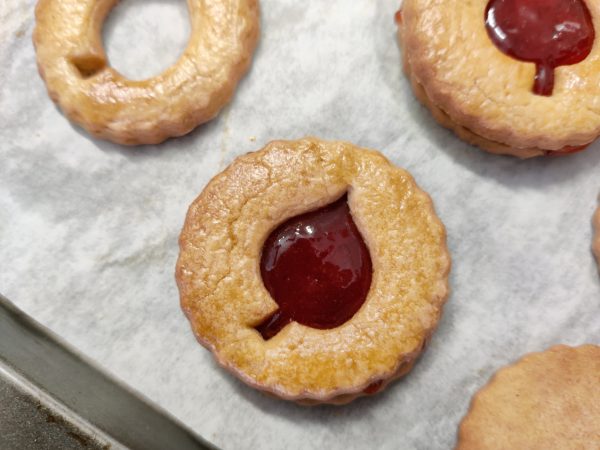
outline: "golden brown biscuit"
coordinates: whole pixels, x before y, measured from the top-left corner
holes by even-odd
[[[238,82],[247,69],[258,38],[258,0],[188,0],[191,25],[191,35],[185,51],[176,63],[158,76],[142,81],[129,81],[108,65],[101,38],[102,23],[117,0],[39,0],[36,9],[36,25],[33,36],[39,71],[46,83],[49,94],[69,118],[97,137],[128,145],[158,143],[170,137],[184,135],[200,124],[212,119],[230,99]]]
[[[566,154],[582,150],[600,135],[600,46],[594,45],[586,59],[576,64],[556,67],[554,89],[551,96],[536,95],[531,91],[535,73],[535,64],[519,60],[502,53],[491,40],[486,30],[485,15],[488,0],[478,0],[467,2],[456,0],[405,0],[402,6],[401,14],[397,15],[399,41],[402,48],[405,71],[419,100],[430,109],[438,122],[456,132],[459,137],[492,153],[507,154],[524,158],[552,154]],[[586,1],[595,29],[600,29],[600,3]]]
[[[282,398],[308,404],[321,403],[346,403],[359,396],[381,390],[392,380],[408,372],[436,326],[448,292],[449,259],[443,226],[435,214],[430,198],[418,188],[409,173],[391,165],[380,153],[341,142],[329,142],[308,138],[297,141],[275,141],[259,151],[239,157],[223,172],[214,178],[190,207],[180,238],[180,252],[176,274],[183,308],[199,341],[212,352],[220,364],[249,385]],[[290,218],[331,204],[346,193],[352,217],[368,249],[372,263],[372,277],[366,300],[350,320],[333,329],[318,329],[292,322],[266,341],[256,328],[278,308],[265,286],[261,274],[260,262],[265,239],[281,224]]]
[[[500,370],[489,383],[474,396],[469,412],[463,420],[459,429],[457,450],[535,450],[557,449],[564,450],[600,450],[600,346],[586,345],[574,348],[562,345],[553,347],[544,352],[529,354],[516,363]]]

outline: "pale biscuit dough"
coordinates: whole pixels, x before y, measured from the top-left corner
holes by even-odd
[[[574,348],[562,345],[553,347],[544,352],[529,354],[516,363],[500,370],[489,383],[474,396],[470,410],[460,425],[456,450],[503,450],[524,449],[596,450],[600,450],[600,346],[586,345]]]
[[[548,98],[531,93],[535,69],[533,64],[516,60],[502,53],[490,40],[485,29],[484,14],[488,0],[405,0],[402,7],[401,23],[398,30],[398,37],[402,47],[406,70],[418,97],[429,108],[440,123],[456,132],[461,138],[488,151],[526,158],[546,154],[566,148],[587,145],[600,136],[600,45],[595,45],[587,58],[579,64],[557,67],[554,94]],[[587,2],[596,30],[600,30],[600,2]]]
[[[258,0],[188,0],[191,25],[191,37],[184,52],[176,63],[158,76],[142,81],[128,80],[108,65],[101,37],[102,24],[117,0],[39,0],[36,9],[36,25],[33,35],[39,71],[46,84],[50,96],[69,118],[97,137],[128,145],[158,143],[170,137],[184,135],[200,124],[212,119],[230,99],[238,82],[249,66],[259,33]]]
[[[213,179],[190,207],[180,238],[180,252],[176,274],[183,308],[199,341],[213,352],[220,364],[251,386],[287,399],[305,403],[345,403],[361,395],[369,384],[382,381],[384,387],[391,380],[409,371],[437,324],[448,292],[448,274],[450,263],[444,228],[434,211],[430,198],[420,190],[407,172],[392,165],[379,153],[341,142],[329,142],[308,138],[297,141],[278,141],[270,143],[263,150],[240,157]],[[352,319],[336,329],[318,330],[293,322],[267,342],[254,328],[278,308],[262,283],[259,264],[263,243],[273,229],[290,217],[328,205],[346,193],[353,218],[369,249],[373,265],[372,284],[365,303]]]

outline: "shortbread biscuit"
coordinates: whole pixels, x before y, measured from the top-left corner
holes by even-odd
[[[39,0],[36,9],[36,25],[33,35],[39,71],[46,84],[50,96],[70,119],[84,128],[93,136],[127,145],[159,143],[167,138],[186,134],[200,124],[212,119],[230,99],[238,82],[249,66],[259,33],[258,0],[188,0],[191,25],[191,36],[184,52],[176,63],[157,76],[143,81],[133,81],[124,77],[109,65],[102,45],[101,32],[103,22],[117,0]]]
[[[600,346],[586,345],[574,348],[562,345],[553,347],[544,352],[529,354],[516,363],[500,370],[489,383],[474,396],[470,410],[459,426],[457,450],[538,450],[556,449],[565,450],[600,450]]]
[[[390,164],[380,153],[341,142],[329,142],[309,138],[297,141],[276,141],[257,152],[239,157],[223,172],[214,178],[190,207],[180,239],[180,252],[176,274],[182,306],[199,341],[211,351],[220,364],[249,385],[282,398],[307,404],[322,403],[346,403],[359,396],[380,391],[391,381],[409,371],[437,325],[448,291],[448,274],[450,263],[444,228],[434,211],[430,198],[418,188],[409,173]],[[273,337],[265,340],[257,328],[279,308],[261,278],[261,257],[267,237],[289,219],[336,202],[346,194],[351,215],[368,249],[372,263],[371,285],[363,305],[348,321],[332,329],[319,329],[291,321]],[[317,279],[308,279],[307,284],[320,283]],[[339,275],[345,278],[349,271],[342,270]]]
[[[439,123],[451,129],[461,138],[490,152],[526,158],[537,156],[573,153],[584,149],[600,135],[600,45],[594,45],[586,58],[576,64],[559,66],[555,70],[554,90],[550,96],[535,95],[532,88],[536,68],[533,63],[521,61],[501,52],[491,40],[486,30],[485,17],[488,0],[478,0],[467,2],[456,0],[405,0],[398,18],[398,38],[402,48],[405,71],[419,100],[429,108]],[[600,2],[586,2],[596,29],[600,29]]]

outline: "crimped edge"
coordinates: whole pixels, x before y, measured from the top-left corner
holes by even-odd
[[[452,130],[462,139],[491,153],[512,155],[524,159],[560,151],[567,147],[576,147],[589,145],[597,139],[600,134],[600,123],[596,130],[587,133],[575,132],[566,137],[549,141],[549,137],[537,135],[524,136],[507,127],[500,129],[492,122],[481,117],[465,113],[462,104],[450,93],[438,88],[437,79],[428,61],[418,55],[424,55],[426,44],[420,37],[406,31],[406,26],[399,22],[397,36],[404,55],[404,63],[414,88],[414,84],[419,85],[423,93],[419,100],[430,109],[440,124]],[[410,0],[406,0],[402,5],[403,21],[410,20],[412,11],[406,7]],[[442,122],[443,116],[449,118]],[[439,110],[437,117],[434,109]],[[542,142],[542,147],[537,146]]]
[[[241,80],[249,71],[253,55],[256,49],[260,32],[259,7],[258,0],[249,0],[252,13],[256,17],[255,26],[249,27],[249,32],[243,40],[244,46],[243,57],[238,59],[232,66],[227,80],[219,90],[211,93],[211,100],[206,107],[200,110],[187,110],[167,119],[159,118],[148,125],[131,130],[118,130],[111,127],[111,123],[105,121],[94,122],[84,119],[78,108],[77,104],[72,104],[64,99],[59,90],[54,89],[48,84],[45,72],[45,64],[37,51],[40,39],[37,23],[42,12],[44,0],[39,0],[35,8],[36,25],[33,31],[32,40],[36,56],[36,63],[40,76],[44,82],[48,95],[54,103],[58,105],[68,119],[81,127],[94,137],[99,139],[108,140],[121,145],[130,146],[159,144],[170,138],[186,135],[199,126],[215,118],[219,113],[232,99],[237,86]],[[177,66],[177,61],[169,67]]]
[[[478,411],[481,396],[492,386],[497,383],[499,378],[507,372],[509,372],[515,367],[520,365],[530,359],[552,352],[576,352],[588,348],[593,348],[600,349],[600,345],[590,344],[584,344],[577,346],[571,346],[563,344],[557,344],[545,350],[537,352],[531,352],[524,355],[514,362],[501,368],[495,372],[484,386],[483,386],[473,395],[467,412],[460,422],[457,433],[457,440],[455,450],[461,450],[461,441],[467,440],[465,426],[466,419],[474,412]],[[473,447],[462,447],[468,449]]]
[[[197,198],[192,202],[188,208],[183,228],[179,238],[180,255],[176,264],[175,278],[180,294],[180,305],[198,342],[205,348],[211,352],[218,365],[250,387],[277,398],[294,402],[303,406],[312,406],[324,404],[337,405],[345,405],[360,397],[375,395],[385,390],[393,381],[401,378],[411,371],[417,359],[425,348],[439,324],[444,307],[450,293],[449,284],[449,275],[452,264],[451,257],[447,245],[447,233],[444,225],[436,212],[430,195],[419,187],[410,173],[392,164],[381,152],[356,146],[348,142],[341,141],[337,143],[370,152],[374,152],[384,159],[388,165],[405,172],[413,185],[426,198],[426,202],[430,215],[437,223],[442,231],[440,245],[442,255],[446,262],[445,266],[439,277],[443,290],[429,302],[437,307],[437,315],[433,324],[430,328],[424,331],[424,335],[416,350],[400,356],[394,369],[387,373],[375,375],[366,382],[352,388],[342,389],[335,389],[326,395],[319,395],[304,391],[296,395],[291,395],[281,389],[272,389],[254,381],[235,366],[227,362],[214,345],[200,335],[194,327],[191,312],[185,305],[186,289],[179,274],[183,269],[180,263],[181,253],[183,251],[188,233],[187,229],[193,206],[203,195],[209,184],[225,176],[225,172],[241,162],[239,156],[223,171],[212,178]],[[278,140],[270,142],[261,149],[253,153],[267,151],[271,145],[307,140],[321,142],[321,139],[309,136],[295,141]],[[381,387],[375,392],[371,394],[363,392],[374,382],[382,382]]]

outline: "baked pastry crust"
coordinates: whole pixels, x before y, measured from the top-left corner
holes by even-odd
[[[102,46],[101,29],[106,16],[117,0],[39,0],[36,9],[36,25],[33,35],[39,71],[46,84],[50,96],[69,118],[97,137],[128,145],[158,143],[170,137],[184,135],[200,124],[212,119],[230,99],[238,82],[248,68],[257,40],[259,31],[258,0],[188,0],[191,28],[191,34],[186,49],[177,62],[158,76],[142,81],[128,80],[108,65],[106,54]]]
[[[586,345],[575,348],[559,345],[544,352],[529,354],[516,363],[500,370],[489,383],[474,396],[469,412],[460,425],[457,450],[534,449],[559,449],[598,450],[600,446],[600,346]]]
[[[429,108],[440,123],[456,132],[461,138],[490,152],[508,154],[524,158],[542,155],[572,147],[588,145],[600,135],[600,46],[595,45],[587,58],[579,64],[557,67],[553,96],[546,97],[533,94],[531,89],[535,71],[534,64],[516,60],[500,52],[489,38],[485,27],[484,16],[487,0],[464,1],[456,0],[404,0],[398,31],[398,38],[403,50],[405,69],[419,99]],[[600,3],[586,2],[592,16],[595,29],[600,31]]]
[[[249,385],[285,399],[306,403],[346,403],[363,394],[365,389],[375,381],[384,385],[409,371],[437,324],[448,292],[449,259],[444,227],[435,214],[430,198],[418,188],[409,173],[392,165],[380,153],[341,142],[329,142],[308,138],[296,141],[274,141],[260,151],[239,157],[223,172],[214,178],[190,207],[180,238],[180,252],[176,273],[182,306],[200,343],[212,351],[218,362]],[[345,324],[330,330],[313,329],[293,322],[266,342],[254,328],[278,308],[261,280],[259,262],[263,244],[270,232],[287,219],[332,203],[347,192],[352,216],[371,254],[373,273],[371,288],[361,309]]]

